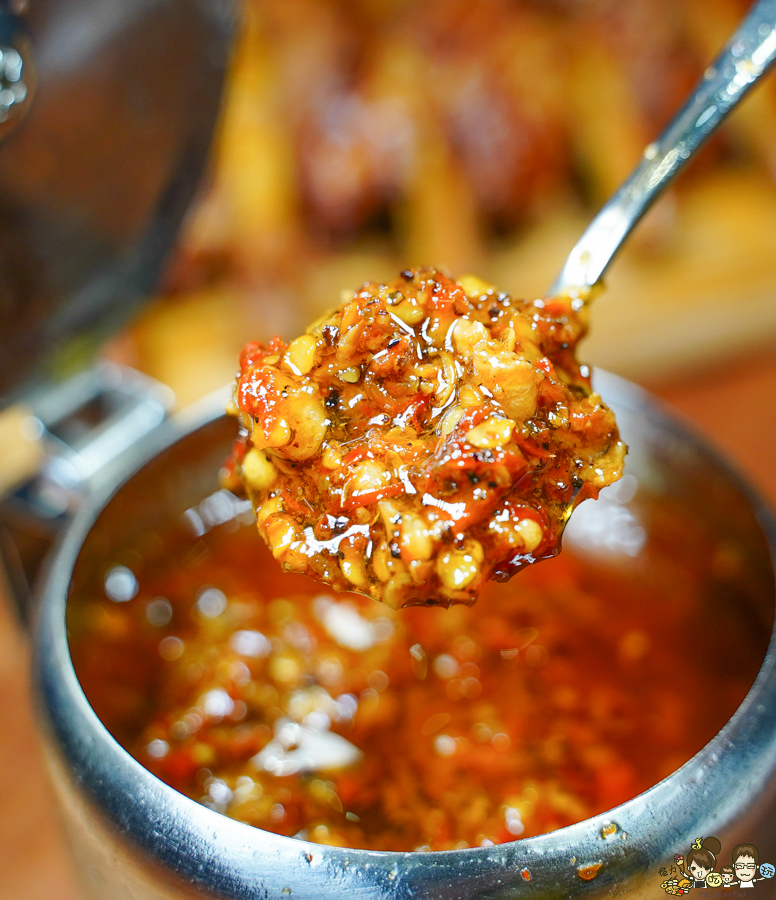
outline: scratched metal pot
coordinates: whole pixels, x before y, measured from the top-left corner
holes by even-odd
[[[546,835],[489,847],[430,853],[377,852],[326,847],[258,830],[211,811],[161,783],[123,750],[101,724],[82,693],[71,664],[65,621],[68,592],[87,576],[89,568],[140,533],[161,526],[216,490],[216,474],[235,430],[216,403],[171,424],[138,450],[132,473],[81,511],[63,538],[40,589],[36,633],[35,676],[46,751],[87,898],[119,898],[261,898],[268,900],[343,898],[550,898],[627,896],[653,899],[661,893],[659,869],[700,836],[716,835],[727,847],[746,839],[765,849],[776,849],[776,714],[772,700],[776,687],[773,641],[751,692],[724,728],[702,751],[663,782],[608,813]],[[709,526],[709,553],[719,539],[734,547],[744,563],[730,589],[752,629],[769,635],[773,621],[775,524],[759,499],[698,440],[656,407],[642,391],[612,376],[599,375],[598,387],[614,408],[631,449],[628,463],[633,497],[625,504],[637,522],[651,503],[668,497]],[[597,876],[586,882],[578,872],[586,865],[601,863]]]

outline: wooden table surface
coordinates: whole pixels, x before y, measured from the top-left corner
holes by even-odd
[[[2,715],[0,730],[0,770],[5,776],[0,784],[0,900],[78,900],[79,895],[37,746],[27,680],[28,654],[26,644],[6,604],[0,601],[0,708]],[[748,358],[719,364],[700,374],[648,386],[721,449],[763,492],[776,508],[776,402],[776,347]]]

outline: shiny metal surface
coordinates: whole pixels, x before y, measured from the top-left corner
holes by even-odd
[[[166,386],[128,367],[102,361],[40,391],[29,393],[25,399],[26,429],[34,438],[39,455],[32,459],[33,473],[7,493],[0,492],[0,556],[9,584],[9,592],[22,620],[26,619],[32,583],[57,534],[64,528],[82,501],[101,485],[112,483],[135,444],[157,429],[174,405],[174,394]]]
[[[27,0],[1,0],[0,5],[0,140],[10,133],[18,124],[29,108],[34,94],[35,80],[35,70],[32,50],[26,25],[26,13],[28,6]]]
[[[204,167],[218,109],[233,29],[231,0],[33,0],[25,17],[38,85],[25,115],[0,142],[0,408],[45,364],[47,375],[68,371],[86,362],[103,337],[125,319],[154,285]]]
[[[776,59],[776,0],[758,0],[686,102],[659,138],[645,149],[642,159],[634,171],[595,217],[571,252],[551,290],[550,295],[569,294],[585,297],[600,280],[624,241],[641,218],[699,148],[772,65]]]
[[[124,484],[80,512],[51,563],[43,585],[37,629],[36,682],[47,751],[87,898],[151,900],[203,897],[325,900],[329,898],[438,898],[444,900],[527,897],[550,898],[627,896],[654,900],[659,892],[658,868],[700,836],[715,835],[726,845],[750,839],[763,848],[776,847],[776,711],[772,704],[776,683],[776,644],[773,640],[755,685],[738,711],[715,739],[668,779],[609,813],[547,835],[496,846],[437,853],[385,853],[325,847],[267,833],[230,820],[178,794],[153,777],[120,748],[95,717],[79,687],[69,659],[65,622],[68,586],[88,576],[91,564],[138,532],[158,526],[211,493],[235,424],[220,414],[220,399],[206,409],[174,423],[146,445],[136,471]],[[743,614],[760,628],[771,630],[774,613],[774,560],[776,553],[776,524],[755,496],[690,434],[655,408],[643,392],[612,376],[599,375],[597,386],[615,410],[630,451],[628,470],[638,481],[632,509],[667,496],[691,510],[715,538],[733,541],[744,560],[743,575],[733,586]],[[595,879],[583,881],[577,869],[602,863]],[[614,835],[605,838],[602,828],[609,820],[619,827]]]

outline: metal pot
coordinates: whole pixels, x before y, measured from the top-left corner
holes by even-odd
[[[215,489],[216,474],[234,433],[234,423],[221,414],[221,398],[170,424],[138,448],[132,472],[80,511],[51,561],[39,592],[35,670],[38,698],[48,758],[87,897],[92,898],[289,898],[412,898],[611,897],[653,898],[661,893],[659,869],[700,836],[716,835],[725,844],[754,841],[762,850],[776,849],[776,714],[770,701],[776,686],[773,639],[751,692],[721,732],[696,756],[662,782],[612,811],[552,833],[496,846],[431,853],[376,852],[326,847],[265,832],[229,819],[186,798],[156,779],[116,743],[92,711],[79,685],[70,660],[65,617],[69,590],[88,574],[89,568],[140,533],[184,512]],[[631,384],[601,373],[597,387],[613,407],[630,450],[627,469],[639,484],[629,504],[637,516],[646,504],[669,500],[708,524],[709,533],[734,543],[744,562],[734,589],[742,614],[763,632],[770,632],[774,614],[774,563],[776,524],[759,499],[714,454]]]

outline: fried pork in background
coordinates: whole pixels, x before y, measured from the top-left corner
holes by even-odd
[[[408,265],[441,265],[456,276],[473,271],[518,296],[541,296],[592,214],[630,171],[646,145],[661,130],[748,7],[745,0],[390,0],[245,0],[243,32],[236,53],[209,181],[192,216],[160,297],[115,352],[172,386],[182,405],[233,378],[241,345],[279,333],[290,338],[365,280],[387,279]],[[776,338],[776,111],[776,83],[771,78],[748,100],[647,218],[612,272],[607,293],[595,303],[591,339],[582,347],[582,359],[635,378],[648,378]]]

